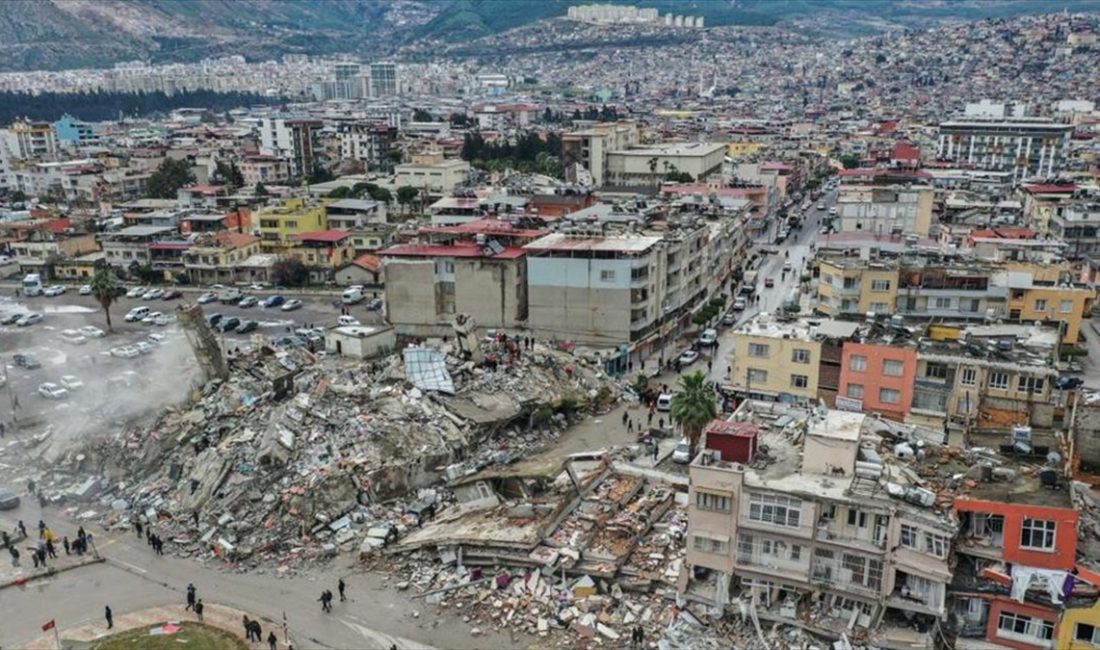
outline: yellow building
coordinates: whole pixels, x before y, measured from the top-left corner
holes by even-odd
[[[1091,312],[1095,295],[1093,291],[1083,286],[1058,286],[1052,285],[1035,285],[1010,289],[1007,305],[1007,315],[1010,320],[1035,321],[1058,321],[1064,324],[1063,342],[1067,344],[1075,344],[1079,342],[1082,323]]]
[[[821,260],[817,265],[820,270],[816,311],[830,315],[874,313],[880,315],[895,313],[898,290],[898,270],[894,264],[887,262],[869,262],[856,259]]]
[[[255,217],[258,220],[263,248],[267,250],[279,249],[289,245],[293,245],[297,236],[306,233],[327,230],[326,202],[307,200],[304,196],[284,200],[277,204],[258,210]]]
[[[1060,650],[1096,650],[1100,645],[1100,600],[1093,602],[1092,607],[1066,607],[1057,628],[1057,639],[1054,646]]]
[[[727,151],[727,155],[732,158],[736,158],[752,156],[762,150],[765,146],[763,143],[746,141],[740,142],[730,142],[726,144]]]
[[[779,322],[769,315],[759,315],[733,331],[734,349],[729,361],[730,369],[728,384],[738,391],[770,398],[789,397],[799,401],[816,399],[818,391],[821,344],[816,338],[815,328],[805,321]]]

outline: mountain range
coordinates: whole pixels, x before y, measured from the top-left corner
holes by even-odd
[[[139,60],[155,63],[196,61],[202,58],[239,54],[253,61],[275,58],[284,53],[386,55],[409,43],[470,41],[531,23],[564,16],[568,7],[581,0],[13,0],[0,3],[0,70],[58,69],[108,66],[121,61]],[[818,24],[825,35],[848,36],[890,29],[926,27],[937,22],[997,18],[1070,9],[1074,11],[1099,11],[1100,0],[1072,0],[1064,4],[1047,0],[601,0],[607,2],[657,8],[662,13],[704,16],[708,28],[726,25],[771,26]]]

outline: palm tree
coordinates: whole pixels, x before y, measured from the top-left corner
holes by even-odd
[[[108,330],[113,332],[110,313],[110,307],[116,299],[125,293],[124,289],[117,282],[113,273],[108,268],[100,268],[95,273],[90,283],[92,294],[102,307],[105,313]]]
[[[690,444],[693,456],[703,429],[718,416],[718,412],[712,382],[708,381],[702,370],[695,373],[680,377],[678,390],[672,397],[670,408],[671,419],[682,426],[684,433]]]

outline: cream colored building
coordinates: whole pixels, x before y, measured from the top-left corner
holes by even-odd
[[[838,212],[835,223],[839,232],[867,232],[879,235],[901,234],[927,237],[931,228],[934,189],[930,186],[918,185],[851,185],[841,184],[836,207]]]
[[[604,184],[620,186],[659,185],[668,173],[675,171],[690,174],[694,180],[704,180],[714,174],[720,173],[726,154],[726,143],[666,143],[613,151],[607,155],[607,171]]]
[[[638,126],[634,121],[597,124],[575,132],[562,134],[562,155],[566,182],[573,183],[581,182],[582,173],[578,173],[578,167],[590,176],[594,187],[605,185],[609,152],[627,149],[635,146],[641,141]]]
[[[471,168],[468,162],[461,160],[444,160],[438,161],[412,162],[395,166],[396,177],[395,182],[396,187],[408,186],[423,190],[432,195],[448,195],[457,187],[466,183],[469,177]]]
[[[753,396],[790,401],[809,401],[817,398],[821,355],[821,342],[817,339],[817,329],[807,321],[784,323],[767,314],[760,314],[732,331],[733,353],[729,360],[730,370],[728,384],[737,390]]]

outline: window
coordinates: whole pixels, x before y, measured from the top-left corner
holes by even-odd
[[[961,370],[960,381],[961,385],[973,386],[976,384],[977,372],[975,368],[964,368]]]
[[[731,501],[729,497],[709,493],[700,491],[696,493],[696,505],[699,509],[712,511],[731,512]]]
[[[801,551],[801,546],[796,544],[791,546],[790,551],[789,558],[793,561],[800,561]]]
[[[1007,373],[999,372],[991,372],[989,375],[989,388],[1003,390],[1007,390],[1009,383],[1009,378]]]
[[[848,516],[847,521],[849,526],[855,527],[866,528],[867,526],[867,513],[859,511],[855,509],[848,509]]]
[[[1020,546],[1023,548],[1047,551],[1052,551],[1055,547],[1056,522],[1052,521],[1025,518],[1022,525]]]
[[[918,549],[918,529],[910,525],[902,524],[900,541],[901,545],[910,548]]]
[[[890,280],[872,280],[872,292],[885,292],[889,291],[890,287]]]
[[[948,369],[945,364],[937,363],[926,363],[925,372],[925,376],[929,378],[942,379],[946,379],[948,375]]]
[[[949,309],[951,306],[951,298],[943,297],[937,297],[935,300],[935,307],[939,309]]]
[[[601,282],[614,282],[615,280],[616,274],[614,270],[600,270],[600,278]]]
[[[768,373],[766,370],[751,368],[748,369],[747,378],[749,383],[764,384],[768,382]]]
[[[715,539],[698,535],[694,535],[694,546],[695,550],[702,552],[718,554],[723,554],[728,552],[728,542],[723,540]]]
[[[1046,311],[1047,307],[1047,299],[1036,299],[1034,303],[1034,311]]]
[[[783,496],[760,494],[750,494],[749,520],[776,524],[781,526],[796,527],[800,525],[801,504],[800,500]]]
[[[845,553],[842,557],[842,567],[847,574],[849,583],[863,586],[876,591],[881,587],[882,567],[882,561]]]
[[[925,552],[936,557],[943,558],[947,556],[948,543],[947,538],[937,535],[925,532],[924,536],[925,542]]]
[[[885,360],[883,363],[883,375],[890,376],[899,377],[903,375],[904,365],[902,361],[896,360]]]
[[[867,356],[853,355],[850,359],[850,370],[857,372],[865,372],[867,367]]]
[[[1037,393],[1042,392],[1044,384],[1044,379],[1040,377],[1020,376],[1018,379],[1018,392],[1028,392]]]
[[[888,404],[896,404],[900,403],[901,394],[899,390],[883,388],[879,392],[879,401]]]
[[[810,362],[810,350],[806,349],[794,349],[792,352],[792,362],[796,363],[807,364]]]
[[[1076,623],[1074,630],[1074,640],[1100,647],[1100,633],[1097,632],[1096,626],[1084,623]]]
[[[854,399],[863,399],[864,395],[864,386],[860,384],[848,384],[847,389],[847,397]]]
[[[1025,642],[1031,639],[1036,639],[1048,641],[1053,639],[1053,623],[1042,619],[1025,616],[1009,612],[1001,612],[998,622],[997,636],[1004,638],[1022,638]]]
[[[870,311],[879,314],[885,313],[888,311],[888,307],[887,303],[883,302],[874,302],[870,304]]]
[[[766,344],[750,343],[748,347],[748,354],[752,357],[765,358],[769,356],[770,352],[770,346]]]
[[[1074,305],[1072,300],[1062,300],[1060,303],[1060,307],[1059,309],[1060,313],[1067,314],[1074,312]]]
[[[806,388],[808,385],[808,377],[804,375],[791,374],[790,379],[790,384],[792,388]]]

